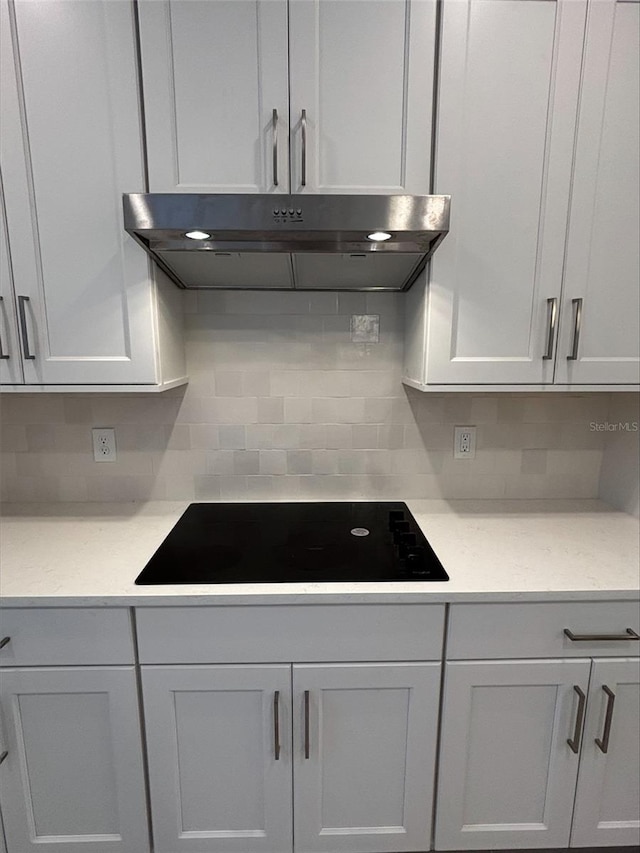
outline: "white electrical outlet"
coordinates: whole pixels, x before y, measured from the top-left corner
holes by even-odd
[[[115,430],[112,428],[92,428],[93,453],[95,462],[115,462],[117,458],[115,436]]]
[[[454,428],[454,459],[471,459],[475,458],[476,440],[476,426],[458,426]]]

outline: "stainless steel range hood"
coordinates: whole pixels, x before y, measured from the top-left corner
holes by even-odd
[[[125,229],[132,235],[179,287],[193,289],[235,289],[399,291],[409,289],[448,230],[450,196],[307,195],[299,196],[235,194],[175,194],[129,194],[123,196]]]

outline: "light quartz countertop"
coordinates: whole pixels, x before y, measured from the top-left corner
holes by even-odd
[[[0,524],[0,593],[4,606],[125,606],[162,605],[401,602],[631,600],[639,598],[640,574],[639,521],[595,500],[459,501],[408,500],[409,507],[450,576],[450,582],[343,583],[135,586],[133,581],[186,508],[189,502],[115,503],[103,504],[4,504]]]

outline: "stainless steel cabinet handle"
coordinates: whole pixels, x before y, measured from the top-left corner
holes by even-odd
[[[305,729],[304,736],[304,755],[305,759],[310,759],[310,693],[307,689],[304,693],[304,725]]]
[[[547,339],[545,352],[543,356],[543,360],[549,360],[553,359],[554,342],[557,320],[558,298],[549,298],[547,301]]]
[[[595,738],[595,742],[603,754],[608,753],[608,748],[611,730],[615,698],[615,694],[604,684],[602,688],[607,697],[607,706],[605,715],[604,728],[602,738]]]
[[[4,353],[1,337],[0,339],[0,360],[9,360],[11,355]],[[2,296],[0,296],[0,307],[4,300]],[[0,313],[1,315],[1,310]]]
[[[274,108],[272,113],[273,133],[273,185],[278,187],[278,111]]]
[[[8,636],[4,636],[0,641],[0,650],[4,648],[10,641],[12,639]]]
[[[584,718],[586,699],[584,692],[578,686],[574,685],[573,690],[578,696],[578,706],[575,723],[573,738],[567,739],[567,743],[573,752],[577,754],[580,748],[580,742]]]
[[[280,736],[279,713],[279,700],[280,692],[275,690],[274,697],[274,756],[275,760],[280,760]]]
[[[302,142],[301,155],[301,186],[306,187],[306,172],[307,150],[307,128],[306,109],[301,110],[301,138]]]
[[[25,296],[17,296],[18,302],[19,321],[22,339],[23,351],[23,355],[24,359],[31,360],[35,360],[35,355],[31,353],[29,343],[26,316],[26,305],[30,300],[30,298]]]
[[[577,360],[582,319],[583,298],[578,298],[576,299],[572,299],[572,304],[574,312],[574,321],[573,338],[571,352],[567,357],[567,360]]]
[[[562,631],[571,641],[578,642],[597,642],[620,641],[640,641],[640,636],[633,629],[627,628],[625,634],[585,634],[575,635],[570,629],[566,628]]]
[[[6,750],[1,753],[0,754],[0,764],[2,764],[7,757],[8,755],[8,750],[7,752]]]

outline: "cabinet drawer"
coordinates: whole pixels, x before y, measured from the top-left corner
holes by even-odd
[[[280,606],[250,606],[137,608],[137,624],[140,663],[289,662],[419,660],[440,660],[443,640],[444,605],[284,605]]]
[[[94,608],[79,609],[55,608],[17,608],[0,611],[0,639],[10,637],[9,641],[0,651],[0,666],[24,666],[101,664],[132,664],[135,660],[130,614],[128,609]]]
[[[637,602],[587,602],[580,603],[490,604],[452,605],[450,616],[447,656],[450,660],[463,659],[610,656],[625,656],[636,655],[640,652],[638,640],[622,639],[629,629],[640,634],[640,609]],[[578,638],[600,635],[608,639],[572,640],[563,632],[567,628]]]

